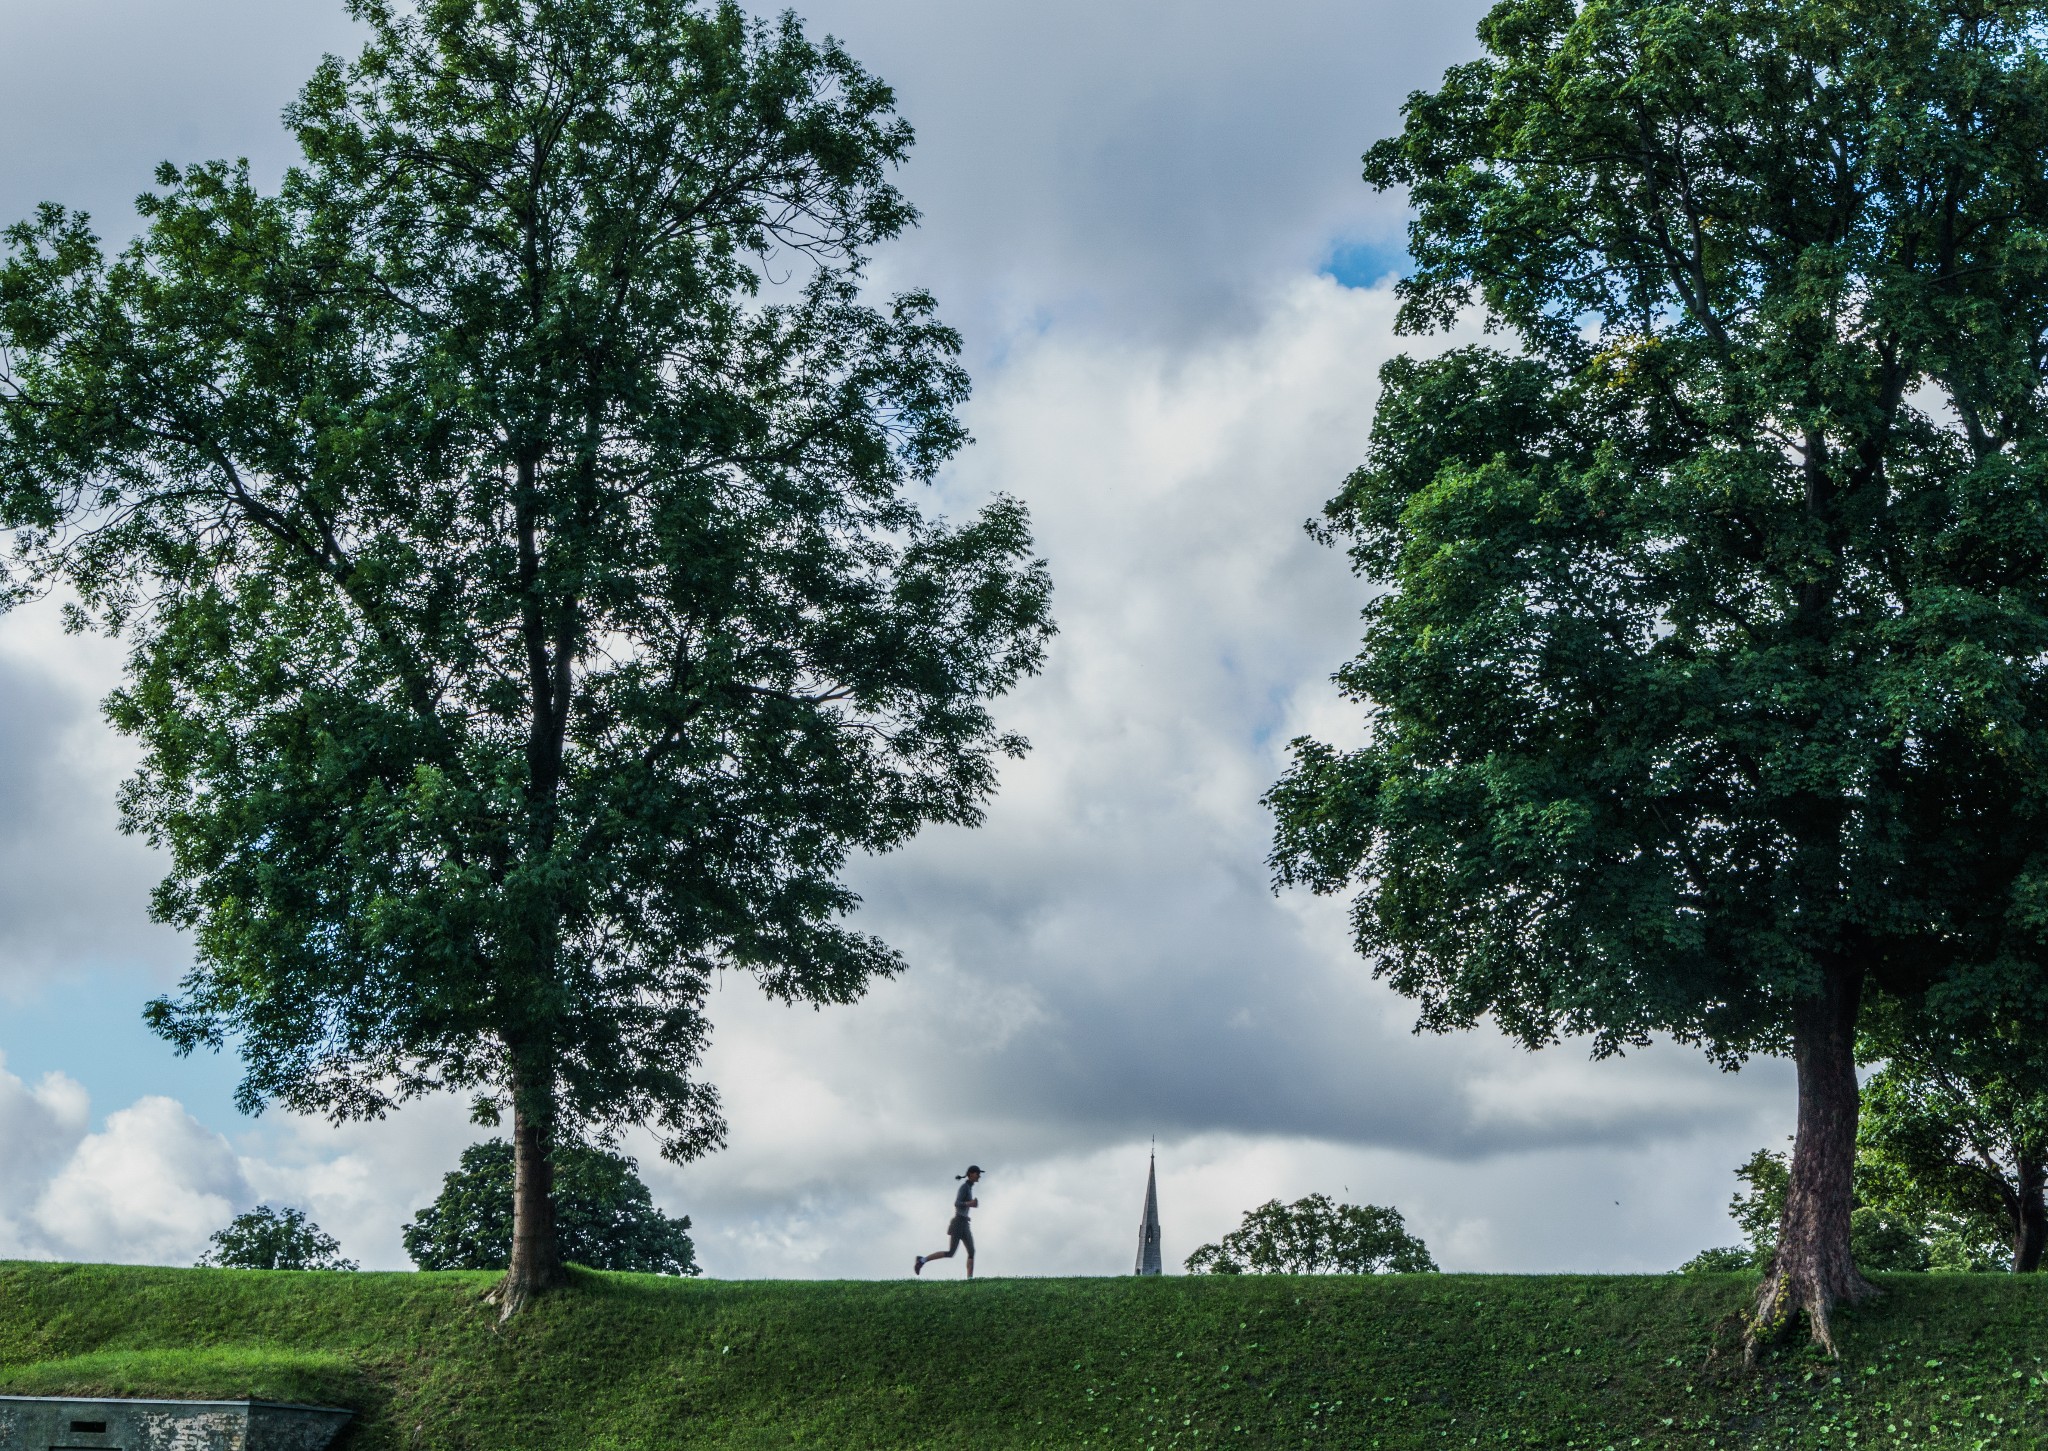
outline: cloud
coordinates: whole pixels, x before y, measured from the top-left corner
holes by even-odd
[[[0,1061],[0,1158],[9,1168],[0,1181],[0,1257],[78,1259],[98,1262],[192,1264],[231,1217],[262,1204],[297,1207],[339,1240],[346,1254],[372,1269],[410,1269],[400,1231],[437,1194],[464,1147],[489,1133],[469,1122],[466,1099],[444,1095],[416,1103],[385,1120],[335,1126],[318,1117],[273,1112],[255,1120],[240,1119],[224,1134],[171,1096],[149,1094],[116,1111],[94,1132],[90,1096],[80,1083],[61,1073],[46,1074],[32,1089]]]
[[[356,1255],[379,1267],[404,1267],[399,1228],[433,1193],[462,1143],[475,1135],[454,1100],[431,1101],[393,1124],[355,1126],[337,1133],[318,1121],[283,1116],[244,1133],[238,1146],[168,1096],[148,1095],[113,1113],[94,1131],[88,1091],[61,1072],[46,1074],[32,1087],[0,1065],[0,1157],[9,1169],[0,1179],[0,1257],[53,1258],[99,1262],[192,1264],[213,1232],[260,1202],[301,1207]]]
[[[38,1200],[31,1218],[50,1247],[67,1258],[124,1262],[189,1263],[204,1249],[208,1236],[253,1201],[238,1160],[223,1136],[199,1123],[173,1099],[153,1095],[110,1115],[103,1129],[84,1138]]]
[[[0,775],[0,996],[15,997],[38,990],[54,971],[114,962],[150,964],[167,978],[186,956],[175,933],[149,923],[146,901],[162,865],[142,842],[119,835],[115,786],[132,768],[135,753],[106,729],[97,702],[116,675],[118,654],[106,641],[63,635],[53,607],[45,606],[0,623],[0,761],[13,764]]]
[[[1578,1044],[1531,1056],[1488,1032],[1416,1038],[1413,1007],[1376,982],[1350,947],[1343,902],[1270,893],[1262,863],[1272,828],[1258,801],[1295,733],[1355,733],[1358,709],[1339,701],[1326,675],[1352,648],[1363,591],[1338,555],[1314,545],[1299,528],[1362,452],[1375,369],[1391,350],[1391,295],[1304,276],[1269,297],[1257,332],[1190,349],[1045,337],[1024,347],[974,409],[980,446],[945,485],[955,508],[999,487],[1028,492],[1056,579],[1063,630],[1048,670],[1004,709],[1037,748],[1007,775],[983,828],[939,831],[858,871],[865,925],[904,949],[912,969],[852,1010],[811,1014],[767,1005],[736,979],[713,999],[720,1032],[708,1068],[728,1097],[734,1147],[696,1167],[648,1172],[705,1230],[704,1260],[718,1273],[885,1273],[944,1222],[944,1186],[969,1158],[997,1167],[984,1237],[1026,1272],[1116,1272],[1135,1219],[1146,1137],[1163,1140],[1182,1229],[1213,1239],[1253,1202],[1352,1184],[1360,1196],[1407,1207],[1459,1267],[1670,1266],[1725,1231],[1727,1172],[1756,1145],[1779,1137],[1790,1094],[1775,1064],[1731,1077],[1673,1046],[1597,1065]],[[1588,1240],[1579,1210],[1614,1201],[1663,1209]],[[1667,1213],[1670,1183],[1696,1190],[1691,1213]]]
[[[1174,340],[1255,326],[1262,292],[1275,276],[1315,270],[1336,239],[1398,240],[1403,224],[1401,199],[1375,196],[1359,182],[1360,153],[1399,125],[1398,107],[1408,92],[1474,52],[1481,0],[1439,6],[1288,0],[1253,5],[1224,0],[1052,0],[1032,6],[966,6],[937,0],[820,0],[801,8],[815,29],[832,32],[893,85],[920,138],[901,183],[926,216],[919,233],[882,258],[882,277],[928,284],[967,322],[975,346],[998,349],[1055,320],[1112,333]]]
[[[439,1192],[443,1176],[455,1167],[462,1148],[489,1133],[469,1122],[466,1101],[451,1095],[416,1103],[384,1120],[335,1126],[317,1118],[286,1114],[268,1115],[238,1140],[242,1169],[256,1196],[268,1202],[297,1205],[340,1241],[346,1254],[372,1269],[412,1268],[402,1249],[401,1230]]]
[[[934,286],[984,360],[1053,317],[1175,337],[1250,321],[1247,303],[1274,274],[1317,267],[1337,240],[1396,241],[1402,222],[1399,198],[1376,198],[1358,182],[1359,153],[1396,126],[1405,93],[1470,52],[1484,0],[1432,7],[1283,0],[1256,6],[1222,0],[1132,0],[1113,6],[1061,0],[1030,6],[972,6],[937,0],[817,0],[800,8],[813,33],[833,33],[895,89],[920,138],[901,183],[926,216],[922,229],[877,262],[884,284]],[[161,162],[246,157],[270,180],[293,158],[280,116],[323,53],[353,54],[360,37],[338,0],[69,0],[63,5],[0,4],[0,124],[11,142],[0,168],[0,219],[12,220],[46,199],[90,209],[105,236],[126,237],[136,225],[131,204]],[[785,7],[762,2],[750,7],[769,17]]]
[[[1158,1144],[1160,1195],[1168,1273],[1175,1273],[1197,1245],[1219,1239],[1258,1203],[1324,1192],[1348,1201],[1395,1205],[1445,1269],[1467,1272],[1663,1272],[1706,1247],[1740,1239],[1724,1209],[1736,1184],[1730,1171],[1759,1145],[1781,1141],[1774,1123],[1739,1117],[1708,1132],[1646,1144],[1591,1144],[1450,1163],[1412,1154],[1307,1138],[1211,1134],[1175,1138]],[[647,1168],[666,1207],[695,1215],[699,1258],[711,1275],[726,1277],[895,1277],[909,1272],[911,1255],[943,1247],[955,1175],[965,1166],[958,1156],[921,1165],[884,1158],[869,1177],[842,1171],[795,1177],[774,1194],[728,1194],[729,1175]],[[1143,1140],[1044,1155],[976,1154],[989,1170],[975,1217],[979,1273],[987,1275],[1113,1275],[1132,1271],[1149,1148]]]
[[[46,1074],[33,1088],[0,1066],[0,1155],[9,1169],[0,1179],[0,1253],[18,1252],[34,1241],[37,1232],[30,1217],[45,1185],[72,1155],[89,1128],[89,1098],[83,1086],[61,1073]]]
[[[324,52],[355,50],[354,29],[338,0],[69,0],[61,4],[22,3],[0,3],[0,125],[9,141],[0,168],[0,225],[12,222],[46,200],[88,210],[103,237],[126,238],[136,226],[132,200],[151,186],[158,163],[249,157],[259,176],[274,179],[291,158],[280,115]]]

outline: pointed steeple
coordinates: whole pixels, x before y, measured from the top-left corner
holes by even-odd
[[[1161,1254],[1161,1231],[1158,1215],[1156,1181],[1156,1148],[1148,1168],[1148,1176],[1135,1273],[1141,1276],[1157,1276],[1163,1273]]]

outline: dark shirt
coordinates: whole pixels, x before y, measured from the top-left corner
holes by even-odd
[[[956,1193],[955,1206],[956,1218],[966,1219],[971,1211],[969,1201],[978,1197],[975,1185],[970,1181],[962,1180]]]

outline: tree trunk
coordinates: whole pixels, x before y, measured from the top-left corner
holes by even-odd
[[[496,1292],[503,1320],[526,1308],[541,1294],[566,1282],[566,1273],[559,1253],[553,1191],[553,1095],[552,1086],[522,1085],[527,1092],[514,1091],[514,1222],[510,1264]]]
[[[2019,1181],[2017,1200],[2018,1217],[2013,1236],[2013,1272],[2023,1274],[2039,1271],[2044,1249],[2048,1244],[2048,1206],[2044,1206],[2044,1164],[2021,1156],[2017,1162]]]
[[[1798,1118],[1788,1194],[1772,1264],[1765,1277],[1747,1335],[1748,1353],[1784,1333],[1803,1312],[1813,1338],[1832,1355],[1838,1354],[1832,1331],[1833,1310],[1878,1293],[1854,1265],[1850,1244],[1854,1159],[1859,1103],[1853,1050],[1862,974],[1838,969],[1828,972],[1821,991],[1800,1005],[1794,1016],[1793,1044],[1798,1076]]]

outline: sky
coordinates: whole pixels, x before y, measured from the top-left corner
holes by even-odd
[[[850,1008],[787,1010],[735,977],[714,991],[708,1075],[725,1097],[731,1146],[680,1169],[629,1137],[659,1203],[693,1219],[700,1260],[712,1276],[881,1277],[943,1243],[955,1173],[983,1165],[979,1272],[1012,1275],[1129,1273],[1149,1154],[1156,1149],[1168,1267],[1262,1201],[1314,1193],[1398,1207],[1446,1270],[1658,1272],[1736,1236],[1725,1212],[1737,1163],[1791,1131],[1793,1075],[1777,1061],[1726,1074],[1675,1045],[1593,1063],[1581,1043],[1528,1054],[1489,1031],[1417,1037],[1413,1013],[1349,947],[1344,901],[1269,890],[1264,792],[1299,734],[1355,742],[1361,721],[1328,680],[1355,645],[1365,586],[1301,528],[1363,454],[1381,362],[1446,340],[1395,336],[1390,282],[1402,266],[1403,202],[1359,182],[1358,154],[1398,125],[1401,100],[1474,52],[1479,5],[1347,1],[821,0],[800,13],[891,84],[920,139],[898,181],[924,214],[919,230],[874,258],[877,287],[929,287],[967,342],[974,444],[935,481],[936,505],[957,515],[1004,491],[1031,507],[1061,629],[1043,674],[1000,702],[1000,723],[1032,738],[977,830],[942,828],[849,873],[865,901],[858,923],[902,949],[911,969]],[[135,756],[97,709],[122,668],[117,645],[62,633],[51,605],[0,618],[0,1157],[0,1255],[188,1264],[227,1218],[260,1202],[302,1206],[368,1268],[405,1268],[399,1233],[479,1131],[454,1101],[426,1101],[368,1125],[235,1110],[233,1057],[176,1058],[141,1025],[141,1007],[189,967],[189,943],[147,919],[160,861],[119,829],[115,795]],[[338,0],[0,0],[0,222],[51,199],[87,209],[117,239],[158,161],[245,155],[266,179],[291,160],[278,114],[319,57],[356,44]]]

